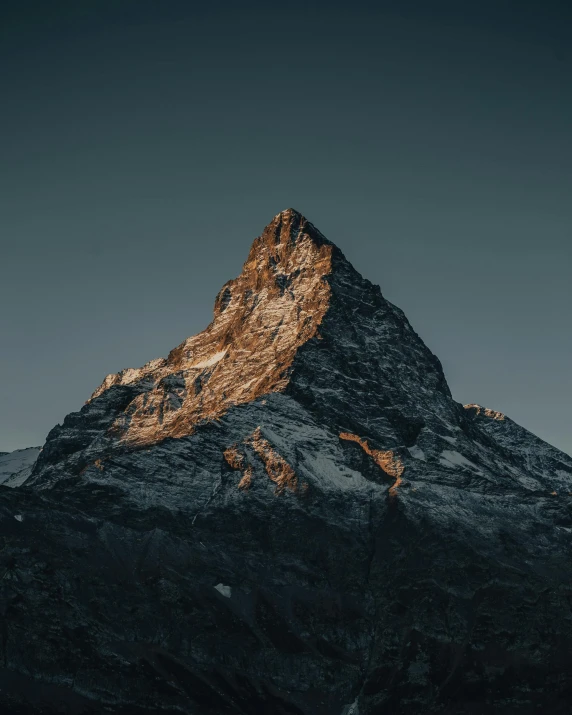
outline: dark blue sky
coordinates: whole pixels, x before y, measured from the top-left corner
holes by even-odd
[[[107,0],[29,3],[24,0],[5,7],[0,28],[1,91],[0,280],[0,451],[41,443],[51,427],[81,405],[106,374],[160,356],[208,324],[219,286],[239,272],[252,240],[277,211],[293,205],[315,223],[388,298],[404,309],[415,329],[441,359],[455,398],[500,410],[560,448],[571,453],[572,255],[572,13],[568,3],[504,2],[204,3]]]

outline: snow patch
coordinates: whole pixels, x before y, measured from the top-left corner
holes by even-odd
[[[410,455],[414,458],[422,461],[426,461],[426,457],[424,452],[421,448],[416,445],[412,446],[413,447],[408,448]]]
[[[17,521],[22,522],[23,520],[23,516],[21,515],[15,515],[14,517]]]
[[[190,366],[191,369],[200,368],[204,368],[212,366],[219,362],[226,354],[228,350],[223,350],[202,361],[195,363]]]
[[[302,464],[300,465],[301,471],[307,471],[311,476],[312,481],[319,483],[322,488],[327,489],[353,490],[361,487],[367,483],[364,477],[358,472],[351,469],[345,465],[336,463],[327,453],[324,454],[317,451],[313,453],[306,453]]]
[[[357,696],[353,703],[346,705],[343,709],[341,715],[359,715],[358,697]]]
[[[452,465],[466,467],[480,472],[479,467],[458,452],[453,450],[444,450],[441,454],[440,463],[445,466],[449,467]]]
[[[30,474],[33,466],[41,450],[41,447],[33,447],[14,451],[0,456],[0,484],[4,484],[7,486],[18,486],[25,481]]]
[[[230,586],[225,585],[221,583],[218,583],[214,588],[221,593],[221,595],[227,598],[230,598],[232,594],[232,590]]]

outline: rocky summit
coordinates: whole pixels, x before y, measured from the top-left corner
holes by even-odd
[[[10,713],[244,715],[556,714],[572,713],[572,459],[522,428],[505,415],[478,405],[461,405],[452,398],[440,364],[400,311],[350,265],[339,250],[299,213],[289,209],[278,214],[254,242],[240,276],[225,285],[216,298],[213,323],[160,359],[107,377],[82,408],[51,431],[23,485],[0,489],[1,629],[0,712]]]

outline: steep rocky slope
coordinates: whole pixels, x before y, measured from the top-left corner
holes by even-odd
[[[40,447],[32,447],[30,448],[19,449],[11,452],[0,453],[0,484],[7,486],[21,486],[31,474],[32,469],[41,449]]]
[[[216,299],[214,320],[204,332],[185,341],[163,359],[107,377],[83,408],[52,430],[24,488],[0,491],[2,646],[0,705],[21,712],[343,715],[454,713],[569,713],[572,706],[572,563],[572,460],[496,411],[453,401],[440,364],[397,309],[351,267],[339,250],[297,212],[290,210],[278,214],[254,243],[241,275],[224,286]]]

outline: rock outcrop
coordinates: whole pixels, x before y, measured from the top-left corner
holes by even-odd
[[[108,377],[83,407],[52,430],[24,487],[0,491],[2,642],[0,705],[10,712],[135,713],[339,715],[525,713],[572,711],[572,562],[572,460],[496,411],[453,401],[440,364],[396,307],[355,271],[337,248],[295,210],[278,214],[254,243],[241,275],[224,286],[216,299],[214,320],[204,332],[185,341],[164,358]]]

